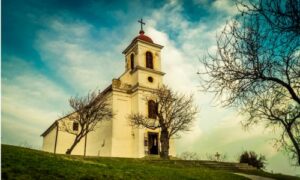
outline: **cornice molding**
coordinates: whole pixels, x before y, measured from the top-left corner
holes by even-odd
[[[158,74],[163,76],[164,75],[166,74],[163,72],[152,69],[139,66],[137,66],[132,70],[131,69],[130,74],[132,74],[139,70],[143,70],[148,72]]]

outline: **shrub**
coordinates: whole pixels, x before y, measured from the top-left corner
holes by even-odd
[[[256,167],[258,169],[263,169],[265,168],[266,160],[265,156],[263,155],[259,155],[259,156],[253,151],[247,151],[243,152],[240,156],[239,161],[241,163],[246,163],[253,166],[254,167]]]

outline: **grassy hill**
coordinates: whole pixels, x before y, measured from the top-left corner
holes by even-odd
[[[180,163],[180,161],[153,161],[145,159],[113,158],[83,157],[79,156],[57,155],[36,150],[7,145],[2,145],[2,179],[66,179],[246,179],[246,178],[236,175],[231,172],[200,167],[187,166]],[[269,174],[262,172],[252,171],[243,173],[257,174],[257,173],[265,176],[274,177],[278,179],[296,179],[295,177]]]

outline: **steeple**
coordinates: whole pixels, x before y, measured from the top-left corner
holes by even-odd
[[[145,75],[145,73],[149,75],[154,73],[155,74],[163,75],[164,73],[161,72],[161,58],[160,53],[163,46],[159,45],[160,44],[155,44],[151,38],[144,33],[143,27],[146,23],[144,22],[142,18],[137,22],[140,23],[140,28],[139,35],[134,38],[128,46],[123,52],[125,56],[125,71],[126,71],[130,70],[131,74],[137,72],[137,74],[144,73]],[[152,79],[155,75],[151,75]],[[158,79],[158,77],[155,78]]]

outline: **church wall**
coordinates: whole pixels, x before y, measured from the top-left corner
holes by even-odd
[[[98,126],[95,130],[95,131],[90,132],[87,136],[87,140],[86,155],[91,156],[111,156],[111,146],[112,126],[112,122],[110,119],[109,121],[105,121],[101,122],[96,126]]]
[[[140,129],[139,132],[139,138],[138,142],[139,146],[138,156],[141,157],[146,156],[145,151],[148,151],[147,146],[144,146],[144,140],[147,139],[148,135],[148,132],[154,132],[159,133],[159,137],[160,135],[160,130],[158,129],[154,130],[150,129]],[[139,91],[139,112],[143,114],[147,117],[148,115],[148,103],[145,97],[151,97],[151,95],[149,92],[143,91]],[[169,155],[174,156],[176,156],[175,141],[176,140],[172,138],[170,139],[169,150]],[[161,150],[161,146],[160,149],[158,150]],[[160,145],[160,142],[159,143]]]
[[[70,148],[70,147],[74,141],[75,137],[75,135],[69,133],[64,131],[58,131],[57,147],[56,152],[56,153],[61,154],[65,154],[67,149]],[[84,153],[84,143],[85,139],[83,137],[80,142],[76,145],[71,154],[74,155],[83,155]]]
[[[113,91],[113,113],[115,114],[112,125],[113,128],[112,133],[112,156],[117,157],[133,157],[132,142],[133,144],[132,128],[129,124],[129,120],[128,117],[131,113],[131,99],[129,94],[120,92]]]
[[[157,75],[159,74],[152,73],[145,71],[140,71],[138,77],[138,81],[140,86],[142,86],[154,89],[158,88],[163,83],[162,80],[162,75]],[[151,76],[153,78],[153,82],[149,82],[147,78]]]
[[[149,97],[149,93],[145,92],[140,90],[139,93],[139,103],[138,101],[139,108],[139,112],[145,116],[146,118],[148,115],[148,100],[145,98]],[[145,155],[145,145],[144,147],[145,133],[146,133],[145,129],[139,129],[139,148],[138,146],[139,152],[138,150],[139,157],[144,157]]]
[[[121,76],[120,76],[119,80],[120,79],[122,83],[132,84],[132,78],[130,76],[130,71],[128,71],[125,73]]]
[[[52,152],[54,153],[55,144],[55,140],[56,136],[57,126],[54,126],[56,127],[52,129],[47,135],[43,137],[43,145],[42,147],[43,151]]]
[[[176,155],[175,143],[175,139],[173,138],[171,138],[169,144],[169,148],[170,146],[169,151],[169,155],[175,157]]]
[[[111,152],[112,142],[111,137],[112,139],[112,123],[113,119],[109,119],[111,120],[106,120],[98,123],[97,128],[93,131],[88,134],[87,140],[87,144],[86,155],[91,156],[111,156]],[[112,93],[110,93],[106,96],[108,96],[108,100],[112,105]]]
[[[124,84],[128,84],[134,86],[138,81],[138,75],[135,71],[135,73],[130,73],[130,71],[127,71],[127,72],[123,74],[120,78],[121,82]]]
[[[146,52],[148,51],[152,53],[153,57],[153,64],[154,70],[159,71],[161,71],[161,60],[160,51],[162,51],[158,48],[148,45],[144,43],[138,42],[139,43],[138,50],[139,54],[138,56],[138,60],[137,64],[142,67],[146,67]]]
[[[132,74],[131,73],[131,78],[132,80],[131,85],[133,86],[137,84],[138,82],[138,73],[136,72]]]
[[[146,87],[157,88],[158,86],[158,82],[161,83],[162,81],[161,75],[156,74],[143,71],[137,71],[131,74],[130,65],[130,56],[133,52],[135,59],[135,66],[146,67],[146,52],[149,51],[152,53],[153,57],[153,62],[154,70],[159,71],[161,71],[161,65],[160,48],[154,47],[145,43],[141,42],[137,42],[139,43],[131,48],[126,55],[126,66],[128,71],[121,76],[120,79],[123,83],[127,83],[133,85],[133,86],[137,84],[137,83],[147,85],[151,85]],[[154,78],[154,82],[149,84],[148,80],[147,79],[149,75],[147,75],[147,73],[152,74],[150,75]]]
[[[134,135],[134,142],[132,148],[133,146],[134,156],[136,158],[143,157],[144,155],[143,151],[144,151],[143,147],[141,150],[141,142],[143,145],[143,139],[144,139],[142,135],[143,135],[143,129],[139,128],[135,128],[133,129]],[[141,94],[140,91],[136,91],[136,92],[132,94],[132,113],[140,113],[144,114],[144,113],[140,111],[140,102],[141,104],[140,98]]]
[[[161,49],[157,47],[153,46],[150,45],[140,41],[136,43],[138,44],[132,47],[132,48],[128,50],[127,54],[125,55],[126,65],[125,64],[126,70],[130,69],[130,56],[132,53],[136,56],[134,56],[135,61],[135,67],[137,66],[146,67],[146,52],[149,51],[152,53],[154,62],[153,60],[154,69],[158,71],[161,71],[161,57],[160,53]]]
[[[147,139],[147,133],[150,132],[159,132],[159,130],[153,130],[142,128],[138,129],[136,129],[135,134],[135,138],[136,154],[137,156],[135,157],[139,158],[143,157],[148,154],[144,153],[147,151],[148,151],[148,147],[144,144],[145,139]],[[146,117],[148,116],[148,102],[147,98],[151,97],[151,96],[150,92],[145,91],[141,90],[138,90],[136,93],[136,99],[137,97],[135,104],[137,106],[136,111],[142,114]]]
[[[138,65],[138,60],[137,62],[138,56],[137,45],[132,46],[128,51],[126,55],[125,53],[125,62],[126,60],[125,67],[126,71],[129,70],[130,70],[131,66],[131,54],[134,54],[134,67]]]
[[[100,126],[94,130],[96,131],[91,131],[87,136],[86,155],[91,156],[111,156],[111,121],[106,121],[104,122],[100,122],[98,126]],[[58,131],[57,150],[55,151],[59,154],[65,154],[66,150],[71,146],[74,141],[75,137],[75,135],[69,133],[64,131]],[[85,140],[84,136],[78,144],[77,144],[72,152],[72,155],[84,155],[84,148]]]

